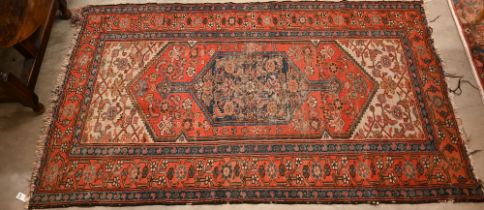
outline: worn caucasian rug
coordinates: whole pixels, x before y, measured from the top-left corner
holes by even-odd
[[[453,13],[454,17],[460,26],[459,29],[460,34],[463,36],[465,46],[471,61],[475,74],[481,94],[484,100],[484,28],[484,0],[449,0],[450,4],[453,9]]]
[[[473,172],[448,98],[442,69],[433,47],[421,2],[284,2],[280,3],[217,4],[163,4],[92,6],[83,10],[82,27],[66,73],[45,139],[44,151],[38,171],[34,171],[33,190],[30,200],[30,208],[69,206],[226,203],[365,203],[388,202],[407,203],[449,201],[483,201],[483,191]]]

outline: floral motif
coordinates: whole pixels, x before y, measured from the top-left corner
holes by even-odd
[[[50,125],[40,170],[33,178],[34,189],[30,199],[30,208],[44,208],[77,205],[175,204],[225,202],[307,202],[311,203],[352,202],[428,202],[452,199],[458,201],[480,201],[484,199],[481,185],[473,175],[446,92],[441,68],[431,45],[421,2],[299,2],[199,5],[120,5],[94,6],[83,9],[83,24]],[[264,111],[277,113],[281,106],[293,103],[268,97],[282,93],[304,96],[287,122],[228,125],[221,121],[216,126],[207,113],[205,102],[214,99],[210,94],[219,91],[219,111],[233,115],[238,114],[240,105],[233,100],[235,94],[256,95],[265,90]],[[251,75],[263,75],[241,83],[241,77]],[[242,61],[217,65],[216,59]],[[235,76],[240,70],[251,74]],[[202,81],[205,76],[214,80]],[[252,115],[266,116],[252,111]]]
[[[278,53],[261,53],[253,54],[231,53],[225,53],[221,54],[216,54],[206,70],[207,71],[195,87],[196,93],[207,110],[211,119],[215,122],[236,122],[240,124],[246,123],[269,122],[274,123],[288,121],[295,109],[299,107],[303,101],[308,91],[307,88],[308,84],[294,66],[290,64],[286,57]]]

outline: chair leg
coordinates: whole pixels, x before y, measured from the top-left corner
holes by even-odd
[[[33,91],[23,84],[20,80],[10,73],[0,72],[0,87],[7,92],[11,96],[16,98],[19,102],[25,106],[32,107],[33,111],[39,114],[43,113],[45,110],[44,106],[40,103],[37,95]]]
[[[61,18],[64,19],[69,19],[72,15],[71,11],[67,8],[67,4],[66,0],[58,0],[59,5],[59,9],[61,13]]]

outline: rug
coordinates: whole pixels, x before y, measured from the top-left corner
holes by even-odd
[[[484,101],[484,3],[480,0],[449,0],[452,8],[454,17],[458,25],[459,32],[463,38],[464,44],[471,62],[481,95]]]
[[[30,208],[107,205],[258,203],[411,203],[447,201],[482,201],[484,197],[481,185],[474,175],[448,98],[442,69],[433,47],[421,2],[271,2],[238,4],[158,4],[91,6],[83,9],[82,26],[66,72],[42,147],[44,151],[38,169],[34,171]]]

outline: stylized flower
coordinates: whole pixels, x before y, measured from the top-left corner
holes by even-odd
[[[317,179],[321,178],[323,175],[323,170],[320,164],[317,163],[312,165],[312,176]]]
[[[369,177],[371,170],[368,164],[364,162],[363,162],[359,164],[358,171],[357,171],[359,176],[363,179],[365,179]]]
[[[67,188],[71,188],[73,185],[73,180],[70,178],[68,178],[65,183],[65,187]]]
[[[162,101],[159,106],[160,106],[160,111],[163,113],[169,112],[171,107],[169,103],[166,101]]]
[[[184,100],[182,106],[185,110],[190,110],[192,107],[192,103],[191,99],[188,98]]]
[[[341,163],[343,166],[347,164],[348,163],[348,159],[347,156],[343,156],[342,158],[341,156]]]
[[[213,159],[209,159],[207,162],[207,166],[208,168],[212,168],[212,167],[214,164],[214,160]]]
[[[188,118],[186,119],[184,119],[182,125],[183,129],[186,130],[191,130],[193,127],[193,120]]]
[[[165,70],[167,74],[171,74],[175,71],[175,67],[171,64],[169,64],[166,68]]]
[[[338,131],[342,130],[345,124],[345,122],[338,113],[335,113],[330,116],[329,125],[329,126],[334,128],[337,132]]]
[[[179,165],[176,170],[176,176],[178,180],[184,180],[186,178],[187,174],[187,169],[185,165]]]
[[[203,171],[204,169],[204,165],[203,161],[198,161],[197,164],[197,171]]]
[[[150,163],[150,171],[152,171],[152,172],[156,171],[157,167],[158,166],[156,162],[155,163],[154,161]]]
[[[299,174],[297,175],[296,176],[296,183],[300,185],[301,184],[303,184],[304,178]]]
[[[396,183],[397,178],[396,177],[393,173],[391,174],[389,174],[388,177],[389,182],[393,184],[394,183]]]
[[[320,54],[323,59],[329,59],[333,56],[335,52],[332,47],[331,47],[327,45],[325,46],[320,50]]]
[[[440,158],[436,156],[435,155],[433,160],[434,164],[438,164],[440,162]]]
[[[187,68],[187,76],[192,77],[194,76],[196,72],[195,73],[195,68],[191,66]]]
[[[117,175],[116,177],[114,177],[111,183],[112,185],[118,188],[120,187],[120,179]]]
[[[128,69],[129,68],[130,68],[129,60],[126,58],[116,58],[113,63],[119,70],[123,71]]]
[[[287,169],[288,170],[292,170],[293,166],[293,165],[292,161],[288,160],[285,165]]]
[[[339,167],[339,165],[337,161],[336,160],[332,160],[334,161],[331,161],[331,167],[333,170],[337,170]]]
[[[225,179],[230,179],[232,176],[232,168],[231,166],[226,164],[227,165],[223,165],[221,169],[222,173],[222,177]]]
[[[300,167],[298,166],[302,165],[302,159],[301,158],[297,158],[295,159],[296,165],[296,167]]]
[[[276,70],[276,66],[275,61],[274,59],[268,59],[265,63],[264,67],[267,72],[271,73],[275,71]]]
[[[181,51],[180,53],[181,49],[180,48],[175,46],[175,47],[172,48],[169,53],[169,57],[171,58],[171,62],[177,61],[180,60],[181,56]]]
[[[397,105],[392,107],[390,113],[391,111],[392,116],[393,116],[397,119],[402,119],[403,115],[403,114],[402,110],[400,106]]]
[[[416,176],[416,172],[415,167],[412,162],[408,161],[407,160],[403,166],[403,171],[407,178],[412,179],[414,179]]]
[[[205,185],[211,186],[212,184],[213,186],[213,179],[210,175],[206,177],[205,178],[205,182],[204,180]]]
[[[258,88],[255,82],[251,81],[249,81],[244,85],[243,89],[246,93],[250,93],[248,94],[256,92]]]
[[[85,182],[87,183],[91,183],[93,181],[97,178],[97,168],[91,165],[85,168],[84,168],[82,176],[83,177]]]
[[[335,73],[339,71],[340,69],[340,67],[335,63],[331,62],[328,66],[329,71],[334,74]]]
[[[254,176],[253,174],[251,178],[252,184],[256,184],[259,180],[259,177],[258,176],[254,174]]]
[[[166,116],[165,114],[162,119],[158,125],[159,130],[162,135],[165,134],[171,134],[173,126],[172,117]]]
[[[234,17],[229,17],[228,20],[228,24],[231,25],[235,25],[236,21],[236,18]]]
[[[372,19],[371,17],[373,24],[377,25],[375,24],[381,24],[381,20],[380,16],[376,15],[372,15]]]
[[[265,92],[266,90],[269,95],[276,94],[279,92],[280,92],[282,86],[277,78],[273,75],[271,75],[267,80],[265,84]]]
[[[344,184],[349,184],[350,182],[350,177],[346,174],[345,173],[342,177],[342,180]]]
[[[380,61],[383,67],[388,68],[391,66],[392,62],[391,58],[387,55],[383,55],[382,57],[381,55]]]
[[[300,16],[299,21],[302,25],[303,24],[306,22],[306,17],[302,16]]]
[[[166,160],[163,160],[161,166],[162,168],[166,168],[168,165],[168,160],[164,159]]]
[[[442,182],[446,181],[445,178],[445,176],[441,173],[440,172],[436,174],[435,177],[436,177],[438,181]]]
[[[311,119],[309,124],[312,130],[317,131],[318,131],[321,125],[321,124],[320,120],[316,118],[313,118]]]
[[[382,169],[384,165],[383,160],[380,158],[378,158],[377,162],[376,160],[376,165],[378,169]]]

